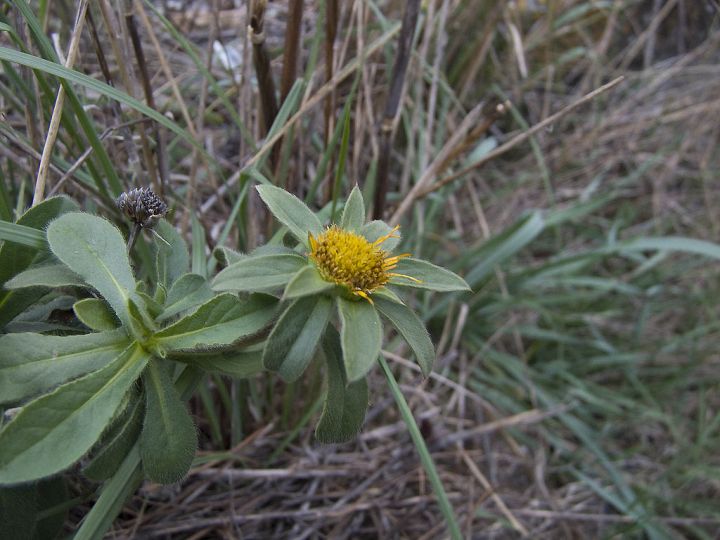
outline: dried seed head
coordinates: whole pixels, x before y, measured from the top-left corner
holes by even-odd
[[[116,202],[117,206],[134,222],[145,228],[152,229],[160,218],[164,217],[168,210],[167,206],[150,188],[135,188],[128,192],[121,193]]]

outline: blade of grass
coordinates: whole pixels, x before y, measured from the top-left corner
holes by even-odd
[[[435,465],[409,407],[402,393],[396,380],[384,358],[380,355],[379,362],[385,375],[389,387],[412,439],[431,484],[437,498],[440,509],[446,521],[451,537],[455,540],[459,540],[463,538],[452,507],[443,486]]]

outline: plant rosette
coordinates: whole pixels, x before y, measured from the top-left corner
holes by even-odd
[[[379,356],[383,337],[382,317],[392,324],[409,345],[424,375],[430,374],[435,356],[434,346],[421,320],[388,286],[407,287],[445,292],[470,290],[468,284],[453,272],[404,253],[395,255],[391,252],[399,243],[398,227],[393,228],[379,220],[365,223],[365,206],[360,190],[355,186],[346,202],[339,223],[324,227],[319,217],[296,197],[280,188],[264,185],[256,187],[260,196],[276,218],[299,243],[294,249],[277,246],[265,246],[248,255],[239,256],[217,275],[211,284],[215,291],[276,292],[282,290],[283,309],[264,346],[263,365],[289,382],[297,380],[320,350],[327,363],[328,393],[317,436],[334,441],[351,439],[360,427],[351,430],[344,415],[363,416],[367,401],[365,377]],[[323,422],[331,408],[339,409],[339,424],[335,422],[335,436],[323,437]],[[340,394],[335,404],[328,403],[334,390]],[[353,394],[365,399],[354,399],[346,394]]]

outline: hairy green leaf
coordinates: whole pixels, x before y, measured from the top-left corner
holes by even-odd
[[[6,334],[0,338],[0,403],[14,403],[48,390],[71,379],[102,368],[118,356],[128,345],[127,335],[121,330],[83,335],[62,337],[29,333]]]
[[[345,204],[340,223],[341,228],[352,231],[357,231],[361,229],[365,220],[365,207],[362,194],[357,185],[355,185],[350,194]]]
[[[187,245],[177,230],[169,223],[163,219],[158,222],[156,229],[157,233],[170,245],[168,245],[161,241],[156,242],[156,269],[158,282],[169,288],[178,278],[187,272],[190,262],[190,256]]]
[[[342,443],[353,439],[362,427],[368,404],[368,389],[366,379],[362,378],[355,382],[347,384],[343,366],[341,345],[336,331],[332,329],[326,333],[326,337],[323,341],[323,351],[326,359],[327,373],[327,389],[321,417],[316,428],[316,438],[323,443]]]
[[[73,306],[73,309],[79,320],[89,328],[96,331],[100,331],[113,330],[119,326],[120,322],[104,300],[95,298],[88,298],[77,301]]]
[[[110,429],[100,440],[101,447],[94,454],[89,462],[83,469],[83,473],[89,478],[96,481],[103,481],[111,477],[116,471],[138,439],[142,428],[145,408],[143,396],[139,392],[132,392],[130,402],[127,408]]]
[[[199,305],[207,301],[213,297],[213,292],[209,285],[208,281],[203,276],[196,274],[185,274],[176,280],[169,292],[165,304],[164,310],[157,319],[159,321],[164,321],[182,312]]]
[[[329,320],[333,304],[330,298],[322,296],[312,296],[298,299],[291,304],[280,317],[266,341],[263,356],[263,364],[267,370],[277,371],[284,380],[288,382],[296,380],[304,371],[314,356],[316,349]]]
[[[287,299],[303,297],[303,296],[314,295],[329,290],[335,287],[334,283],[324,280],[319,273],[316,267],[312,265],[307,265],[294,275],[284,290],[283,298]]]
[[[393,229],[383,221],[379,220],[373,220],[362,226],[359,233],[366,238],[369,242],[373,242],[392,233],[392,236],[383,241],[380,247],[384,250],[390,252],[400,243],[401,239],[400,232],[398,231],[393,232]]]
[[[17,415],[0,433],[0,484],[10,484],[35,480],[58,473],[76,462],[91,448],[114,417],[126,394],[147,365],[148,355],[139,345],[132,345],[106,367],[67,384],[25,406]]]
[[[65,265],[60,263],[32,267],[16,275],[5,284],[5,288],[10,289],[16,289],[35,286],[52,288],[56,287],[73,286],[84,287],[86,285],[83,279]]]
[[[52,197],[31,208],[19,218],[17,224],[2,224],[10,227],[15,226],[27,229],[28,233],[35,233],[42,240],[41,245],[31,247],[27,244],[4,241],[0,247],[0,285],[4,284],[11,278],[27,268],[38,255],[38,249],[47,249],[44,230],[49,222],[66,212],[78,209],[76,204],[65,197]],[[0,290],[0,328],[6,324],[44,294],[42,290],[32,289],[8,291]]]
[[[427,261],[411,258],[404,258],[399,260],[397,267],[393,272],[409,276],[420,281],[399,277],[392,281],[394,285],[425,289],[444,292],[457,291],[469,291],[470,289],[467,283],[459,276],[448,270],[435,265]]]
[[[118,229],[108,221],[93,215],[82,213],[68,213],[53,221],[48,228],[47,236],[52,251],[59,259],[99,291],[125,325],[130,326],[130,316],[128,310],[128,301],[132,298],[137,298],[135,294],[135,282],[130,265],[124,240]]]
[[[238,378],[248,378],[263,372],[264,370],[262,362],[262,348],[258,348],[256,344],[247,349],[239,352],[233,351],[213,353],[176,353],[169,356],[171,360],[182,362],[202,369],[206,371],[216,372]]]
[[[297,197],[278,187],[267,185],[261,185],[256,188],[261,197],[272,213],[303,245],[308,246],[308,232],[316,236],[322,231],[322,225],[316,215],[301,201]]]
[[[410,346],[413,351],[424,376],[428,376],[432,369],[432,365],[435,359],[435,352],[433,344],[427,331],[419,317],[409,308],[404,304],[391,301],[381,297],[374,296],[375,306],[395,327]]]
[[[344,364],[348,380],[353,382],[364,377],[374,364],[380,352],[382,337],[382,329],[379,317],[374,307],[368,302],[364,300],[349,300],[339,297],[337,301],[341,324],[341,341]]]
[[[201,306],[193,313],[186,316],[177,322],[154,335],[158,342],[169,351],[187,349],[210,349],[231,344],[257,333],[271,321],[275,313],[277,299],[264,295],[252,295],[248,300],[242,300],[231,294],[221,294]]]
[[[268,255],[248,256],[230,265],[217,274],[212,283],[212,288],[216,291],[253,291],[272,290],[284,286],[308,262],[305,258],[296,254],[270,254]]]
[[[143,378],[146,397],[145,419],[140,438],[140,451],[145,474],[153,481],[166,484],[179,481],[186,475],[192,463],[198,443],[196,428],[185,406],[182,402],[170,378],[162,366],[158,365],[157,361],[151,361]]]

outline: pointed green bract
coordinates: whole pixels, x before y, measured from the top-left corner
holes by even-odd
[[[360,234],[365,237],[368,241],[373,242],[391,233],[393,229],[383,221],[379,220],[373,220],[362,226],[360,230]],[[395,231],[392,237],[388,238],[381,244],[381,248],[386,251],[392,251],[399,244],[401,239],[399,231]]]
[[[399,260],[396,269],[392,272],[406,275],[421,281],[419,282],[405,278],[400,277],[393,281],[394,285],[425,289],[443,292],[458,291],[470,291],[470,287],[461,277],[450,271],[423,260],[416,259],[408,257]]]
[[[159,365],[157,361],[152,361],[143,377],[146,400],[145,420],[140,438],[140,450],[144,473],[153,481],[161,483],[173,483],[182,479],[187,473],[192,463],[198,444],[196,428],[185,406],[180,398],[163,366]]]
[[[209,300],[214,296],[208,282],[203,276],[189,273],[182,276],[173,284],[166,298],[164,310],[157,319],[159,321],[164,321],[180,313],[203,303]]]
[[[72,270],[78,274],[89,284],[99,291],[123,323],[129,326],[128,300],[135,297],[135,282],[130,265],[124,239],[116,227],[104,219],[86,213],[68,213],[53,221],[48,228],[47,236],[50,247],[54,254]]]
[[[337,301],[341,324],[341,342],[346,374],[349,381],[353,382],[365,376],[375,362],[380,352],[382,336],[382,329],[379,317],[374,307],[368,302],[364,300],[349,300],[339,297]]]
[[[292,254],[272,254],[268,255],[249,256],[228,266],[217,275],[211,284],[214,291],[259,291],[276,289],[286,285],[299,270],[307,264],[306,259],[300,255]]]
[[[347,442],[353,439],[362,427],[368,404],[368,389],[366,380],[363,378],[347,385],[342,359],[342,352],[339,338],[335,329],[330,329],[327,333],[322,346],[326,361],[327,377],[327,389],[321,417],[316,428],[315,434],[318,441],[326,444]]]
[[[314,356],[318,344],[324,332],[332,310],[332,301],[328,298],[323,296],[302,297],[292,303],[281,316],[267,339],[263,354],[263,364],[266,369],[278,372],[285,381],[290,382],[300,377]]]
[[[409,308],[403,304],[394,302],[374,295],[375,306],[396,328],[414,352],[415,356],[424,376],[428,376],[432,370],[432,365],[435,359],[435,352],[433,344],[427,331],[419,317]]]
[[[247,300],[242,300],[231,294],[221,294],[201,306],[193,313],[155,334],[155,338],[160,345],[169,351],[188,349],[206,350],[232,344],[241,339],[255,334],[268,324],[274,316],[277,300],[265,295],[253,295]]]
[[[357,231],[361,229],[365,220],[365,207],[362,194],[357,185],[352,190],[345,204],[340,224],[341,228],[353,231]]]
[[[73,306],[73,310],[80,321],[91,329],[99,332],[112,330],[117,328],[120,324],[120,322],[105,301],[97,298],[88,298],[77,301]]]
[[[134,345],[127,349],[111,363],[104,368],[67,384],[25,406],[18,414],[0,433],[0,485],[31,481],[55,474],[67,468],[83,456],[99,438],[109,422],[113,419],[128,390],[140,375],[147,364],[148,355],[140,346]]]
[[[156,231],[169,245],[161,241],[156,241],[156,271],[158,281],[169,288],[177,279],[188,271],[190,262],[190,257],[187,245],[177,230],[169,223],[163,219],[156,225]]]
[[[296,298],[321,293],[329,290],[335,287],[335,284],[324,280],[319,273],[316,267],[312,265],[308,265],[295,274],[286,287],[283,296],[286,299]]]
[[[287,227],[293,236],[307,247],[308,243],[308,232],[317,235],[322,231],[322,225],[316,215],[301,201],[297,197],[278,187],[266,185],[261,185],[256,188],[260,196],[277,220]]]
[[[28,333],[6,334],[0,338],[0,403],[15,403],[46,391],[69,380],[103,368],[120,354],[129,345],[127,335],[122,330],[64,337]]]
[[[32,267],[16,275],[5,284],[5,288],[10,289],[16,289],[36,286],[53,288],[53,287],[76,286],[82,287],[87,286],[81,277],[71,270],[64,264],[58,263]]]

